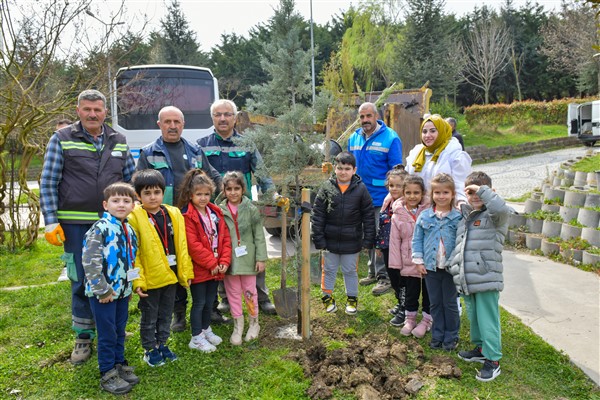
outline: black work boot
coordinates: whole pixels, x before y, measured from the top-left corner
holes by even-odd
[[[174,312],[171,326],[171,330],[174,332],[180,332],[185,331],[186,327],[186,316],[184,311],[178,311]]]

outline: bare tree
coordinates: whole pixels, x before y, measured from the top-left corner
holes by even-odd
[[[469,34],[467,39],[464,45],[466,50],[466,58],[465,67],[463,71],[463,77],[468,83],[484,91],[484,103],[489,104],[489,94],[492,83],[494,79],[506,66],[510,60],[508,56],[512,45],[512,40],[510,34],[505,25],[497,21],[482,21],[477,23]]]
[[[7,244],[10,251],[31,246],[36,241],[40,220],[38,194],[28,186],[28,179],[36,179],[30,173],[30,167],[33,160],[42,158],[47,140],[54,127],[56,120],[72,114],[75,107],[76,95],[82,87],[93,87],[99,82],[106,82],[106,69],[93,69],[93,72],[81,70],[76,67],[86,55],[83,46],[87,32],[84,22],[93,0],[42,0],[34,2],[17,2],[9,0],[0,0],[0,153],[4,155],[0,159],[0,244]],[[81,84],[82,74],[86,75],[85,83]],[[98,36],[101,41],[106,39]]]
[[[515,52],[514,42],[510,50],[511,54],[510,55],[510,60],[513,71],[515,78],[517,89],[517,97],[519,101],[522,101],[522,93],[520,83],[520,75],[524,60],[525,54],[521,53],[517,56]]]
[[[548,24],[541,30],[544,41],[541,51],[551,60],[551,65],[554,69],[576,75],[578,80],[578,89],[583,92],[593,93],[594,89],[600,90],[600,57],[596,57],[600,41],[597,27],[598,17],[595,11],[587,5],[575,2],[563,2],[561,12],[549,20]]]

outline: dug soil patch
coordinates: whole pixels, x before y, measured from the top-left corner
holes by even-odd
[[[325,336],[317,336],[319,328],[314,326],[313,336],[304,349],[298,347],[290,356],[302,366],[306,376],[312,380],[312,384],[306,393],[313,399],[327,399],[334,396],[334,390],[353,393],[361,400],[398,399],[407,398],[421,390],[429,380],[433,383],[434,378],[460,378],[462,374],[454,359],[448,355],[441,353],[430,358],[426,358],[421,344],[413,339],[402,340],[389,335],[377,334],[370,334],[360,337],[349,337],[343,334],[339,337]],[[321,339],[331,340],[330,350]]]

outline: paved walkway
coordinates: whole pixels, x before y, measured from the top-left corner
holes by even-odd
[[[569,356],[572,362],[583,370],[596,384],[600,386],[600,278],[597,274],[580,270],[572,266],[555,262],[547,258],[511,251],[504,251],[504,268],[505,288],[500,297],[501,306],[517,317],[548,343]]]
[[[474,165],[472,169],[486,172],[492,178],[494,189],[504,198],[516,198],[532,191],[536,187],[541,187],[543,180],[559,167],[560,163],[579,156],[584,156],[590,148],[582,146],[580,147],[570,148],[519,158],[494,162],[485,164]],[[600,148],[596,147],[592,150],[600,153]]]

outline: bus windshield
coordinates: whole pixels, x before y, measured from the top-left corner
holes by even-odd
[[[116,95],[114,106],[116,112],[113,118],[114,127],[127,136],[128,142],[135,154],[136,150],[156,139],[160,132],[157,125],[158,113],[165,106],[176,106],[183,112],[185,120],[184,137],[193,141],[212,132],[212,119],[210,113],[210,106],[218,97],[217,82],[209,69],[189,66],[171,65],[147,65],[123,68],[119,70],[115,79]]]

